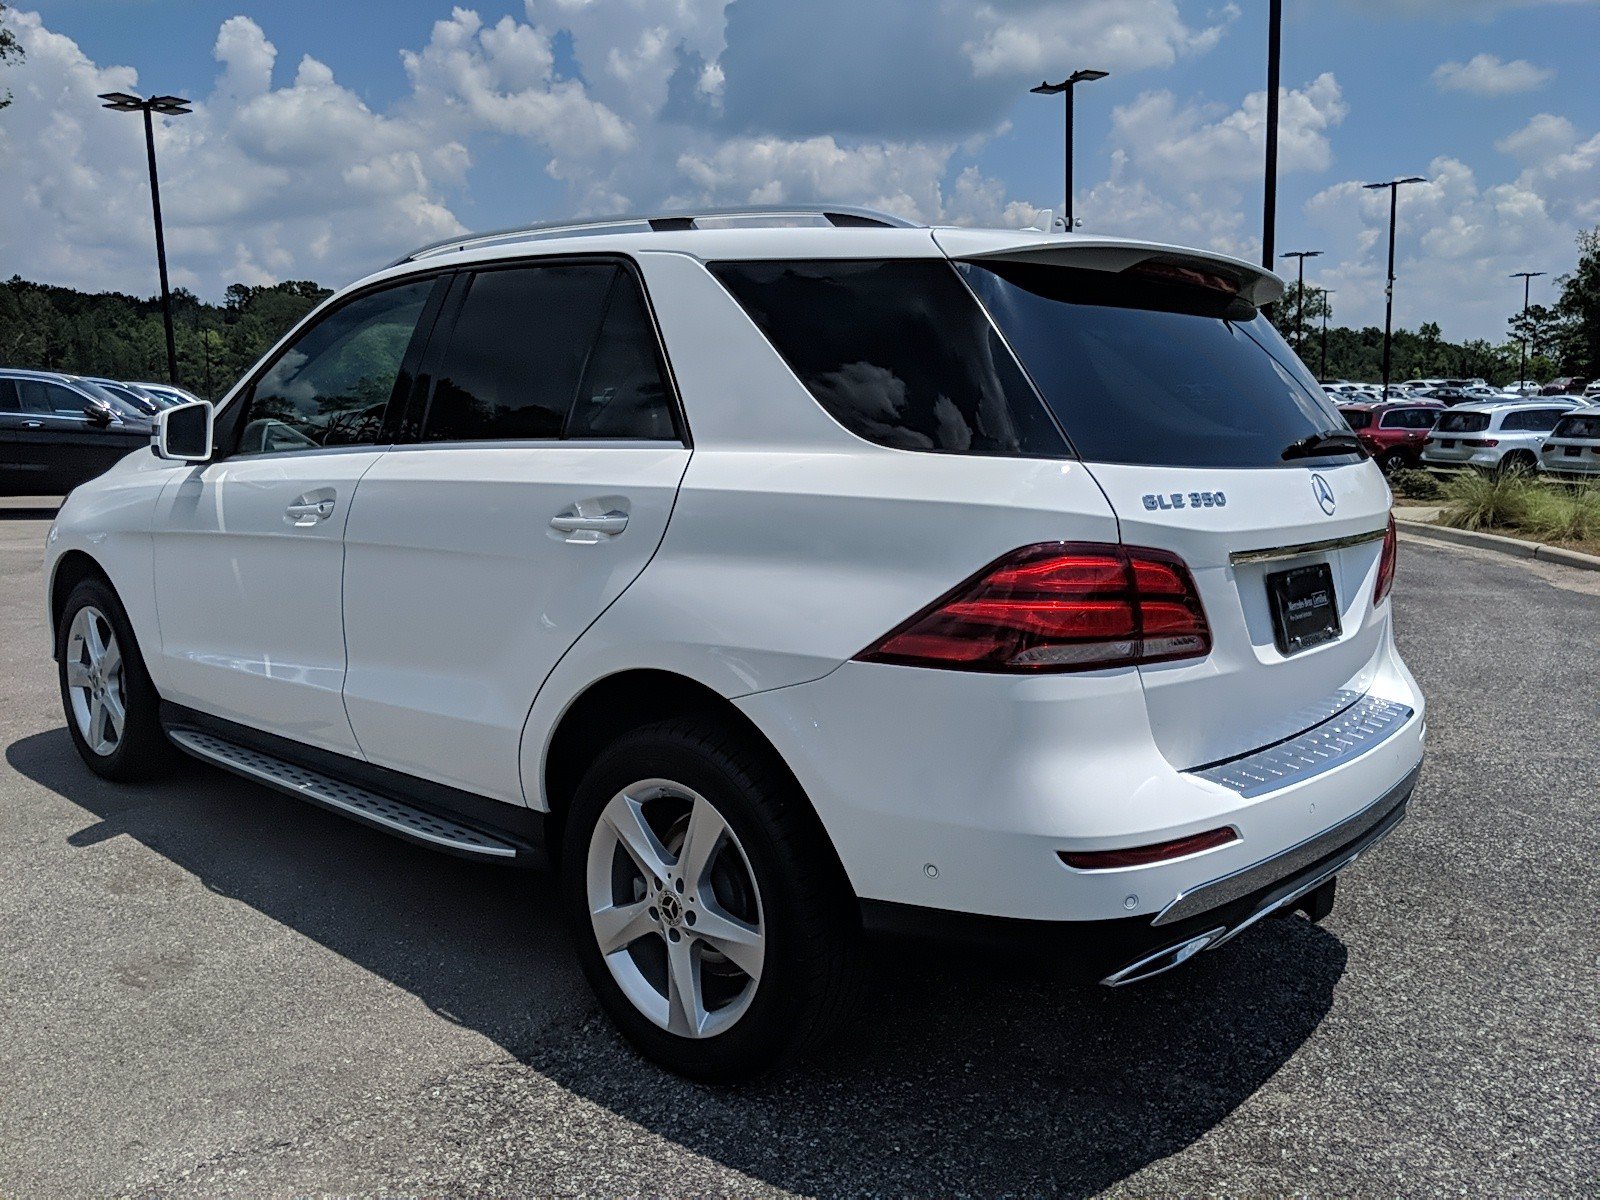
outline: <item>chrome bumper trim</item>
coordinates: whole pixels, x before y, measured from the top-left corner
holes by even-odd
[[[1364,544],[1384,539],[1387,531],[1386,527],[1363,533],[1311,542],[1274,547],[1232,552],[1229,556],[1230,564],[1235,565],[1273,561],[1317,553],[1323,553]]]
[[[1332,866],[1322,879],[1342,868],[1399,822],[1398,816],[1386,825],[1386,820],[1404,808],[1420,776],[1420,763],[1376,801],[1349,818],[1269,858],[1183,891],[1152,920],[1154,926],[1169,924],[1227,904],[1237,900],[1316,864],[1319,860],[1344,848],[1353,851]]]
[[[1322,773],[1367,752],[1400,730],[1415,712],[1409,706],[1367,695],[1344,705],[1335,715],[1284,740],[1237,757],[1192,769],[1187,773],[1231,789],[1245,798],[1253,798]]]

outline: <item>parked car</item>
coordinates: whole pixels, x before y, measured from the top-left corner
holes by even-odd
[[[1423,445],[1422,464],[1429,469],[1532,470],[1537,470],[1544,440],[1562,416],[1580,403],[1574,399],[1545,397],[1538,400],[1507,400],[1460,405],[1441,415]]]
[[[608,1016],[649,1057],[698,1078],[739,1078],[799,1053],[848,1012],[865,930],[1030,940],[1086,977],[1117,987],[1171,970],[1274,912],[1327,913],[1338,872],[1403,818],[1423,754],[1424,702],[1397,652],[1390,618],[1396,542],[1385,481],[1259,308],[1282,295],[1282,280],[1236,258],[1151,243],[1026,231],[930,229],[858,211],[654,217],[452,240],[420,250],[328,300],[220,401],[164,411],[156,444],[70,496],[47,540],[48,599],[67,725],[85,763],[112,781],[158,773],[170,747],[421,843],[491,863],[556,858],[578,957]]]
[[[1600,405],[1571,410],[1559,419],[1541,447],[1540,466],[1545,472],[1561,476],[1591,478],[1600,475]]]
[[[180,404],[196,402],[202,398],[193,393],[171,384],[143,382],[133,382],[126,385],[140,390],[153,398],[164,407],[170,407]]]
[[[117,396],[93,384],[57,373],[0,368],[0,494],[31,495],[64,493],[104,471],[129,451],[149,446],[152,426],[147,416]]]
[[[157,414],[164,406],[137,386],[99,377],[79,376],[75,377],[79,382],[91,384],[100,391],[109,393],[123,401],[131,408],[142,416],[149,418]]]
[[[1400,469],[1418,467],[1424,440],[1445,407],[1441,402],[1429,400],[1407,400],[1373,404],[1341,404],[1340,411],[1368,454],[1376,460],[1386,475]]]
[[[1583,394],[1590,381],[1582,377],[1560,377],[1544,385],[1541,393],[1547,396],[1577,395]]]

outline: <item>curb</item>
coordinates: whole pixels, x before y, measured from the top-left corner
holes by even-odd
[[[1396,524],[1399,531],[1431,540],[1469,546],[1522,558],[1554,563],[1582,570],[1600,571],[1600,556],[1501,535],[1460,529],[1397,518]]]

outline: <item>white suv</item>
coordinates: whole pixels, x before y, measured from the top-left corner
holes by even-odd
[[[1459,404],[1443,413],[1422,445],[1422,466],[1438,470],[1473,468],[1488,471],[1537,471],[1544,441],[1560,419],[1583,402],[1572,397],[1549,397],[1538,400],[1510,399]]]
[[[1149,243],[1069,235],[916,227],[858,210],[656,217],[468,238],[424,249],[329,299],[217,404],[164,411],[154,445],[71,494],[49,535],[49,603],[68,727],[87,764],[119,781],[154,772],[169,746],[419,842],[490,862],[558,861],[584,969],[608,1014],[646,1055],[697,1078],[734,1079],[799,1053],[848,1010],[867,931],[1029,939],[1084,976],[1117,986],[1166,971],[1273,913],[1328,911],[1337,873],[1402,819],[1423,758],[1423,700],[1396,652],[1388,600],[1396,545],[1384,478],[1257,306],[1281,295],[1281,281],[1242,261]]]

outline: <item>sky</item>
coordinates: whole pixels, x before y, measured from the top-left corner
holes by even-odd
[[[0,273],[93,290],[156,291],[144,146],[137,118],[100,109],[95,94],[115,89],[192,97],[195,113],[161,123],[157,138],[172,281],[215,301],[227,285],[305,278],[340,287],[422,243],[459,232],[574,216],[717,204],[821,201],[864,204],[930,223],[1031,225],[1062,211],[1062,102],[1026,90],[1085,66],[1111,74],[1077,89],[1075,210],[1085,232],[1136,236],[1260,257],[1267,0],[505,0],[453,7],[448,0],[40,0],[5,9],[27,59],[0,69],[14,104],[0,112]],[[1554,277],[1574,265],[1576,233],[1600,224],[1600,0],[1285,0],[1277,249],[1324,251],[1307,264],[1307,283],[1331,289],[1336,324],[1382,324],[1388,197],[1359,185],[1414,173],[1430,181],[1402,190],[1395,323],[1440,322],[1447,338],[1503,338],[1522,291],[1510,272],[1535,269],[1534,302],[1554,299]]]

